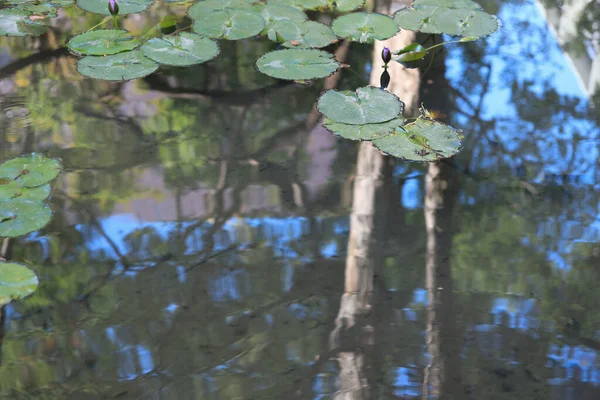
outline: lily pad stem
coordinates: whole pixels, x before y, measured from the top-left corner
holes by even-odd
[[[109,16],[107,16],[99,23],[86,31],[87,32],[91,31],[100,26],[103,25],[111,19],[111,17]]]
[[[115,15],[113,16],[113,20],[114,28],[117,29],[118,29],[118,24],[117,15]]]

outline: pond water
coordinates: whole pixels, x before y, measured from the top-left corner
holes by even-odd
[[[31,297],[2,307],[0,337],[0,397],[10,399],[476,399],[600,399],[600,171],[599,167],[600,101],[591,97],[581,61],[598,51],[597,33],[584,41],[579,31],[562,48],[543,11],[552,9],[551,2],[497,0],[481,3],[504,22],[500,31],[489,38],[448,48],[440,57],[444,62],[422,76],[421,99],[445,121],[465,132],[464,148],[457,157],[434,166],[387,159],[327,132],[314,108],[324,82],[305,85],[271,79],[255,70],[254,61],[276,45],[264,40],[220,41],[222,55],[210,63],[184,69],[165,69],[145,79],[119,83],[96,81],[77,74],[74,59],[62,48],[67,38],[102,19],[76,10],[61,15],[57,29],[39,38],[0,38],[0,160],[35,151],[62,159],[66,170],[55,183],[50,201],[56,214],[42,231],[9,242],[8,255],[29,264],[39,275],[41,286]],[[345,61],[353,67],[336,77],[338,88],[354,88],[370,80],[373,46],[352,43]],[[125,21],[126,28],[140,33],[166,13],[168,5],[160,4]],[[385,164],[376,174],[363,174],[378,162]]]

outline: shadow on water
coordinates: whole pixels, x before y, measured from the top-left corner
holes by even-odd
[[[467,145],[458,157],[429,166],[390,160],[368,145],[339,140],[324,129],[313,105],[323,87],[351,88],[369,82],[379,87],[379,47],[340,44],[337,52],[360,76],[345,71],[314,85],[281,83],[259,74],[251,66],[272,45],[258,40],[222,43],[223,56],[201,67],[168,70],[140,81],[113,84],[85,79],[76,73],[73,60],[57,46],[69,33],[54,31],[38,39],[4,40],[0,57],[0,159],[36,150],[62,159],[66,168],[52,191],[54,218],[41,232],[11,242],[11,255],[36,267],[42,285],[32,297],[6,307],[1,316],[0,396],[12,399],[193,399],[428,399],[597,399],[600,395],[600,335],[598,179],[598,114],[533,2],[481,2],[505,22],[497,36],[439,54],[432,68],[422,76],[393,65],[389,90],[399,95],[414,114],[421,101],[440,112],[440,118],[464,130]]]

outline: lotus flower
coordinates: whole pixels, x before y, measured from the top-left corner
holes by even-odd
[[[382,51],[382,58],[383,62],[387,65],[391,60],[392,55],[391,51],[388,47],[384,47]]]
[[[109,0],[108,3],[108,9],[110,13],[113,17],[117,16],[119,12],[119,6],[117,0]]]

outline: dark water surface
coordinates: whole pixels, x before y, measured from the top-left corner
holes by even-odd
[[[483,5],[503,20],[502,30],[489,39],[450,48],[445,54],[445,72],[430,71],[423,78],[422,100],[442,113],[441,118],[465,131],[465,149],[455,160],[433,167],[387,159],[383,175],[357,176],[358,143],[338,139],[326,131],[313,107],[323,83],[305,86],[274,81],[254,71],[253,62],[273,45],[261,40],[222,43],[223,54],[214,62],[194,68],[166,70],[142,81],[113,84],[86,79],[75,72],[75,61],[59,47],[72,32],[81,31],[95,22],[78,11],[65,16],[56,32],[38,39],[0,38],[0,160],[33,150],[62,158],[67,169],[57,182],[51,198],[56,217],[40,232],[10,243],[10,258],[27,261],[40,274],[41,287],[33,296],[2,309],[0,396],[9,399],[420,399],[600,399],[600,224],[599,115],[571,61],[577,54],[592,54],[595,43],[581,39],[565,52],[547,27],[540,7],[533,2],[489,1]],[[347,61],[368,82],[372,48],[352,44]],[[164,4],[126,21],[127,29],[142,31],[167,12]],[[352,187],[359,182],[376,189],[376,201],[366,204]],[[337,84],[341,89],[365,85],[357,75],[345,70]]]

